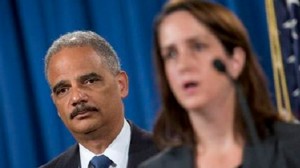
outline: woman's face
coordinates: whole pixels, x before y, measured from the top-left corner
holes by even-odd
[[[234,95],[233,86],[225,75],[216,70],[213,65],[213,61],[216,59],[222,60],[229,72],[233,77],[237,75],[235,71],[234,59],[229,57],[224,50],[222,45],[215,35],[210,32],[207,27],[202,24],[192,15],[186,11],[176,11],[165,18],[160,25],[158,33],[159,35],[158,39],[159,41],[162,59],[164,60],[165,71],[170,87],[178,101],[187,111],[199,111],[211,106],[215,106],[228,98],[228,95]]]

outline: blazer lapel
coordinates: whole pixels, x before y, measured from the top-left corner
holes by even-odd
[[[162,167],[164,167],[166,166],[174,168],[183,168],[181,167],[188,168],[193,168],[194,166],[194,159],[192,149],[188,147],[184,146],[185,147],[179,147],[170,149],[170,150],[166,156],[165,159],[166,162],[163,163],[167,164]]]
[[[242,168],[254,168],[252,167],[261,168],[285,168],[283,167],[282,166],[284,161],[283,160],[281,156],[283,154],[279,152],[281,151],[276,150],[276,144],[278,144],[274,142],[275,140],[273,137],[266,142],[263,142],[263,144],[255,146],[246,146],[244,152],[244,157]]]
[[[135,126],[132,122],[128,121],[131,127],[131,137],[129,150],[129,154],[127,167],[129,168],[133,168],[137,167],[140,163],[144,161],[159,152],[158,151],[158,150],[154,144],[154,143],[152,140],[151,134]]]

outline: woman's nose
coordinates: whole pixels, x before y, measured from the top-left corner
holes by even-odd
[[[193,58],[190,52],[184,51],[186,52],[181,52],[179,56],[178,57],[177,63],[177,67],[179,71],[184,71],[190,68],[191,68],[192,65],[195,60],[191,59]]]

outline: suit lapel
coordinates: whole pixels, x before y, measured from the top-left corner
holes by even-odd
[[[127,167],[129,168],[133,168],[138,166],[140,163],[157,153],[158,153],[158,149],[155,146],[152,140],[151,135],[150,133],[146,132],[139,128],[135,126],[132,122],[128,121],[130,125],[131,129],[131,137],[129,151],[128,163]]]
[[[67,151],[65,154],[64,158],[61,160],[60,161],[59,165],[63,165],[60,167],[62,167],[78,168],[78,167],[80,168],[81,166],[79,150],[79,146],[80,145],[76,144],[74,145],[69,149]]]

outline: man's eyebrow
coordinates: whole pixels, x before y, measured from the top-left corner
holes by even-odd
[[[62,80],[60,81],[52,88],[52,92],[55,93],[57,92],[55,91],[57,91],[59,87],[67,85],[67,81],[66,80]]]
[[[80,82],[81,81],[84,81],[89,79],[92,78],[96,78],[101,80],[102,79],[104,78],[100,75],[94,72],[92,72],[87,74],[86,74],[79,77]]]

